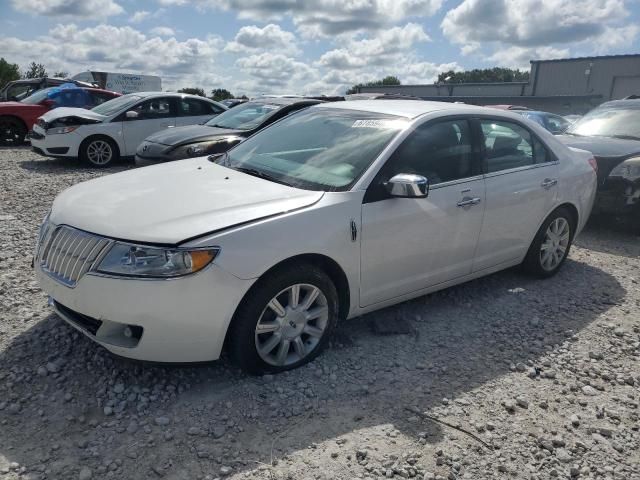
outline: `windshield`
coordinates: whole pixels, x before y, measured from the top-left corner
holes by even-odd
[[[296,187],[312,190],[335,191],[347,190],[353,183],[369,166],[401,129],[408,125],[408,121],[400,117],[376,113],[336,109],[322,108],[305,110],[292,115],[261,131],[220,157],[216,157],[215,161],[225,166]]]
[[[242,130],[250,130],[258,126],[264,121],[285,105],[281,105],[258,102],[248,102],[237,106],[217,116],[205,124],[209,126]]]
[[[21,101],[21,103],[30,104],[37,104],[46,99],[49,93],[57,87],[50,87],[38,91],[26,98]]]
[[[566,133],[583,136],[602,136],[640,138],[640,108],[614,108],[604,107],[593,110],[569,127]]]
[[[92,111],[105,116],[110,116],[133,105],[144,97],[138,96],[140,95],[129,94],[105,102],[93,108]]]

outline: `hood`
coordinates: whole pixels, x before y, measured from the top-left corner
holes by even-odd
[[[86,109],[81,108],[61,107],[49,111],[40,117],[46,122],[50,123],[53,121],[66,117],[77,117],[89,120],[104,121],[107,117]]]
[[[587,136],[561,135],[555,137],[566,145],[572,147],[589,151],[593,154],[598,164],[598,178],[602,182],[616,166],[631,157],[640,155],[640,141],[634,140],[611,138],[613,137]]]
[[[0,108],[8,108],[25,107],[40,106],[38,105],[32,105],[19,102],[11,101],[7,101],[3,102],[0,102]]]
[[[241,135],[246,132],[238,130],[227,129],[202,125],[191,125],[187,126],[173,128],[162,130],[146,138],[145,141],[157,143],[169,146],[176,146],[185,143],[191,143],[200,141],[204,141],[217,138],[222,136],[237,135]]]
[[[59,225],[64,224],[104,236],[136,242],[164,244],[178,244],[185,240],[225,228],[312,205],[323,197],[323,192],[302,190],[255,177],[209,162],[206,157],[163,164],[110,175],[78,184],[62,192],[54,201],[50,218],[53,223]]]

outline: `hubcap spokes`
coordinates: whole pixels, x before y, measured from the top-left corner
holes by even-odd
[[[279,366],[286,366],[300,361],[313,351],[320,341],[328,324],[329,311],[326,297],[319,288],[309,284],[295,284],[281,291],[267,305],[260,317],[255,330],[255,345],[260,358],[270,365]]]
[[[93,141],[89,146],[87,150],[87,154],[90,161],[94,164],[99,165],[103,165],[107,163],[111,160],[112,155],[112,151],[111,147],[107,142],[101,141]]]
[[[565,218],[559,217],[552,221],[547,230],[540,252],[540,260],[542,268],[550,272],[559,266],[565,255],[569,244],[570,236],[570,226],[568,222]]]

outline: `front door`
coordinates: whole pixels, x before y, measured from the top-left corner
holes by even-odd
[[[224,111],[223,109],[209,102],[189,97],[186,97],[177,99],[178,107],[178,116],[176,119],[176,126],[183,126],[201,124],[206,122]]]
[[[125,150],[122,156],[129,156],[134,155],[140,143],[146,138],[152,134],[161,130],[175,126],[176,118],[175,108],[173,104],[173,99],[169,97],[163,98],[154,98],[141,102],[131,109],[138,114],[135,118],[128,118],[124,115],[122,127]]]
[[[558,163],[553,155],[532,132],[518,123],[501,120],[481,119],[479,121],[484,139],[484,160],[486,191],[486,197],[484,219],[473,271],[478,271],[522,258],[526,253],[540,225],[555,203],[557,195]]]
[[[480,173],[479,157],[472,147],[470,123],[465,119],[455,119],[421,125],[403,142],[389,159],[367,191],[362,210],[361,275],[361,307],[385,301],[463,276],[471,273],[479,233],[481,228],[484,208],[484,181]],[[425,176],[430,181],[430,192],[427,198],[393,198],[386,194],[383,183],[398,173],[411,173]]]

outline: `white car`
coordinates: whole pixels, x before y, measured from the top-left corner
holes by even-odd
[[[180,161],[116,174],[75,185],[58,196],[42,226],[34,261],[39,282],[61,317],[107,349],[124,357],[165,362],[191,362],[217,359],[225,345],[236,363],[249,372],[276,372],[303,365],[321,352],[337,322],[520,264],[536,276],[553,276],[564,262],[572,242],[587,220],[594,200],[596,181],[593,158],[587,152],[568,149],[542,128],[506,111],[438,102],[375,100],[320,104],[286,117],[223,154]]]
[[[138,146],[147,136],[167,128],[203,123],[228,109],[224,105],[203,97],[178,93],[156,92],[142,92],[122,96],[104,103],[90,110],[79,108],[59,108],[51,111],[39,118],[30,137],[32,148],[37,152],[46,156],[79,158],[94,167],[105,167],[110,165],[120,157],[133,157]]]

